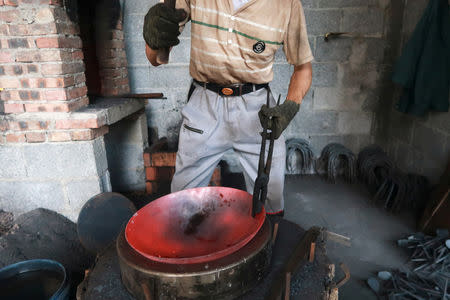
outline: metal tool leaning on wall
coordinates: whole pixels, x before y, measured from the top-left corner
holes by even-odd
[[[182,111],[183,121],[180,133],[175,174],[172,183],[172,192],[195,187],[206,186],[215,167],[227,150],[233,149],[238,156],[243,167],[248,192],[253,193],[257,173],[261,142],[260,133],[264,127],[273,132],[274,139],[272,169],[272,175],[268,182],[266,210],[269,214],[284,214],[284,201],[283,196],[285,161],[285,144],[282,133],[299,110],[301,101],[311,85],[312,71],[310,63],[313,59],[307,36],[304,14],[300,1],[294,0],[271,1],[267,0],[243,1],[239,4],[231,1],[214,1],[180,0],[175,2],[175,9],[161,2],[150,8],[145,18],[143,33],[146,44],[146,55],[152,65],[157,66],[167,61],[158,57],[168,49],[179,44],[178,35],[186,23],[191,20],[191,51],[190,74],[194,80],[189,101]],[[281,44],[288,60],[294,67],[286,99],[282,104],[275,106],[275,100],[268,89],[268,84],[273,78],[273,63],[275,54]],[[266,103],[267,91],[269,93],[271,108]]]

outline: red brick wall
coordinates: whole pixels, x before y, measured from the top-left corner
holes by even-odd
[[[0,0],[0,90],[0,144],[5,143],[67,142],[72,141],[91,140],[108,133],[108,127],[99,115],[76,115],[72,113],[88,104],[83,48],[79,26],[71,21],[63,5],[61,0]],[[114,26],[108,27],[108,33],[95,45],[97,54],[101,89],[100,93],[105,96],[129,93],[126,55],[122,27],[122,16]],[[2,110],[7,115],[2,115]]]
[[[127,62],[122,24],[122,14],[115,27],[110,29],[104,41],[97,45],[97,53],[101,85],[101,94],[106,96],[113,95],[122,95],[130,92],[127,67]]]
[[[56,0],[2,0],[0,4],[0,32],[1,36],[0,65],[0,87],[4,89],[1,93],[5,113],[36,112],[67,112],[76,110],[88,104],[87,91],[85,81],[82,46],[78,25],[71,22],[60,1]]]

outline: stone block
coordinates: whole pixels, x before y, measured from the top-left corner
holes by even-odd
[[[58,181],[21,180],[23,181],[0,181],[0,207],[6,211],[9,211],[18,214],[24,213],[37,208],[45,208],[62,213],[68,203],[64,193],[62,184]]]
[[[445,171],[446,167],[446,164],[439,160],[435,160],[431,158],[428,158],[420,162],[423,166],[422,171],[422,175],[426,176],[430,181],[433,184],[437,184],[440,182],[440,178]]]
[[[392,111],[390,117],[389,134],[392,138],[397,139],[410,145],[412,139],[412,135],[414,123],[414,119],[410,116],[396,111]]]
[[[104,174],[101,175],[102,190],[105,192],[112,192],[112,188],[110,174],[109,170],[106,170]]]
[[[336,112],[328,111],[313,111],[301,110],[294,118],[286,130],[285,136],[287,139],[300,136],[298,135],[328,134],[332,134],[336,133],[338,116]]]
[[[145,13],[139,14],[134,14],[126,16],[125,15],[123,26],[125,42],[128,43],[131,41],[136,41],[143,40],[143,31],[144,19],[146,12]]]
[[[191,44],[190,39],[181,39],[179,44],[173,48],[170,54],[169,61],[169,63],[182,63],[189,64],[190,62],[190,50]]]
[[[363,90],[368,89],[376,89],[378,86],[381,71],[380,70],[381,66],[374,64],[368,64],[349,62],[351,63],[342,63],[338,65],[338,72],[337,79],[339,83],[339,86],[346,87],[359,87],[363,89]]]
[[[338,74],[337,75],[338,69],[337,64],[335,63],[313,63],[313,75],[312,86],[317,87],[321,87],[325,86],[330,87],[334,86],[337,82]]]
[[[97,171],[96,175],[94,176],[98,176],[102,174],[108,170],[108,164],[106,150],[105,146],[104,137],[102,136],[92,141],[93,143],[93,149]]]
[[[313,8],[317,7],[317,1],[315,0],[303,0],[301,1],[303,8]]]
[[[7,179],[23,177],[27,175],[26,169],[25,162],[23,158],[22,147],[18,146],[1,145],[0,148],[0,159],[1,163],[0,172],[0,178]]]
[[[150,0],[146,1],[138,0],[127,0],[122,2],[124,2],[124,9],[125,21],[127,20],[127,16],[129,18],[135,17],[132,15],[146,15],[150,7],[160,2],[157,0]]]
[[[315,89],[314,98],[314,110],[325,110],[348,111],[360,111],[365,97],[365,94],[361,92],[359,88],[337,88],[319,87]]]
[[[318,4],[320,8],[338,8],[355,7],[362,6],[364,7],[377,5],[378,1],[379,0],[318,0]]]
[[[292,65],[286,64],[281,63],[279,64],[274,64],[274,76],[273,80],[270,84],[272,92],[274,96],[274,97],[278,97],[278,94],[282,94],[282,98],[285,98],[287,94],[288,89],[290,80],[294,69]]]
[[[416,122],[413,134],[412,145],[418,150],[424,153],[425,157],[434,160],[443,164],[447,163],[448,158],[448,154],[446,150],[446,145],[447,137],[441,132],[425,126]]]
[[[340,133],[345,134],[370,134],[373,118],[373,113],[353,112],[340,112],[339,115],[338,129]]]
[[[428,0],[414,0],[416,1],[407,2],[405,9],[405,16],[404,18],[402,31],[404,32],[407,37],[413,32],[416,26],[423,14],[423,13],[429,2]]]
[[[148,65],[138,66],[129,66],[128,69],[128,75],[131,93],[137,93],[148,92],[151,83],[150,81],[149,70],[151,67],[149,62]]]
[[[160,66],[156,68],[154,67],[149,68],[149,76],[147,79],[146,86],[152,86],[152,88],[158,88],[163,89],[170,88],[170,89],[175,87],[179,88],[185,86],[189,86],[191,82],[191,78],[189,74],[189,68],[188,64],[184,65],[172,65],[168,65]]]
[[[125,45],[126,54],[128,62],[128,68],[141,65],[150,65],[145,53],[145,42],[142,38],[142,40],[134,40],[128,41]]]
[[[308,34],[313,35],[323,35],[328,32],[334,32],[338,31],[340,27],[341,11],[336,9],[337,10],[325,10],[305,9],[305,15],[307,27]]]
[[[92,141],[57,143],[32,144],[23,146],[23,150],[25,162],[27,169],[27,176],[32,178],[41,179],[49,178],[58,179],[64,178],[97,176],[107,169],[106,156],[103,143],[103,136]]]
[[[75,180],[65,182],[65,188],[68,200],[67,208],[66,206],[65,210],[64,215],[74,222],[77,222],[78,216],[83,206],[90,198],[103,192],[104,192],[101,179],[97,177],[87,178],[89,179]]]
[[[366,7],[364,8],[356,8],[348,9],[344,10],[341,28],[343,32],[357,32],[358,34],[377,35],[381,35],[383,32],[384,17],[384,13],[381,9],[373,7]]]
[[[448,134],[450,134],[450,120],[449,122],[450,117],[450,113],[446,112],[430,112],[428,116],[428,120],[426,121],[426,125],[429,127],[435,128],[440,130]]]
[[[190,22],[186,24],[180,36],[179,35],[180,39],[186,38],[189,38],[191,35],[191,22]]]
[[[335,61],[343,62],[348,60],[351,54],[353,39],[345,38],[331,39],[327,42],[321,37],[316,37],[316,48],[314,56],[316,61],[320,62]]]
[[[139,169],[117,169],[116,172],[111,172],[111,182],[113,191],[118,192],[126,192],[145,191],[145,171],[143,167]]]
[[[358,147],[358,137],[355,135],[312,135],[307,138],[309,141],[314,151],[316,157],[320,157],[322,151],[325,146],[331,143],[339,143],[343,145],[353,151],[356,155],[359,150]]]

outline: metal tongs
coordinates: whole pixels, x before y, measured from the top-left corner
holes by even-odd
[[[255,182],[253,194],[252,205],[252,217],[255,217],[256,214],[260,213],[267,197],[267,188],[268,184],[272,160],[274,144],[275,139],[272,131],[268,132],[268,128],[263,126],[261,149],[259,159],[258,174]],[[266,141],[270,133],[270,140],[268,152],[267,160],[265,160],[266,147]],[[270,89],[268,89],[267,94],[267,107],[269,107],[270,101]],[[278,96],[277,107],[280,103],[281,95]]]

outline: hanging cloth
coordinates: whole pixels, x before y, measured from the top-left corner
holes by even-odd
[[[448,0],[430,0],[428,5],[421,19],[417,25],[410,39],[404,48],[401,56],[398,60],[394,68],[393,81],[403,86],[403,93],[400,99],[396,105],[396,109],[402,112],[412,114],[418,116],[422,116],[429,110],[447,112],[449,108],[450,59],[450,20]]]

